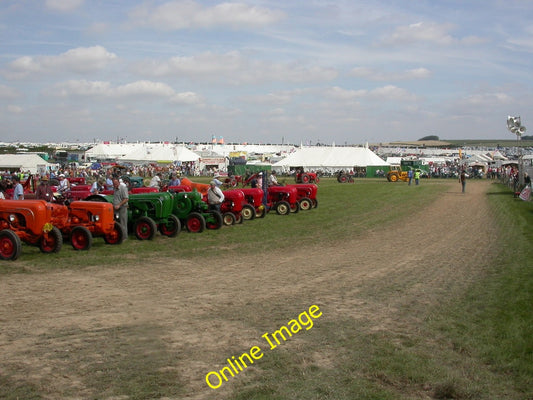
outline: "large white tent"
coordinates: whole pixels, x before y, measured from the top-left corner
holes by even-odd
[[[273,169],[284,170],[288,170],[292,168],[301,167],[307,170],[348,170],[357,167],[388,167],[390,164],[365,147],[326,147],[319,146],[315,147],[305,147],[298,150],[273,165]]]
[[[185,162],[196,161],[200,158],[197,154],[182,145],[166,143],[140,143],[118,144],[100,143],[84,153],[86,160],[91,161],[116,160],[141,163],[144,162],[176,162],[174,161]]]
[[[49,163],[37,154],[4,154],[0,156],[0,170],[9,170],[10,172],[21,170],[25,172],[28,171],[33,174],[47,172],[57,165]]]

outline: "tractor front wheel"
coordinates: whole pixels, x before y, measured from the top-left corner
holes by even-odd
[[[259,218],[265,218],[265,217],[267,213],[266,207],[263,205],[262,205],[256,209],[256,217]]]
[[[91,232],[87,228],[83,226],[75,226],[71,232],[70,239],[72,247],[76,250],[88,250],[91,248],[93,239]]]
[[[135,222],[134,227],[135,236],[136,236],[138,240],[152,240],[154,237],[157,230],[157,226],[154,220],[150,217],[142,216]]]
[[[241,212],[242,216],[245,220],[253,220],[256,216],[256,212],[253,206],[247,204],[245,205],[244,205]]]
[[[166,223],[162,223],[159,225],[159,229],[162,235],[169,237],[176,237],[180,232],[181,228],[181,224],[179,220],[175,215],[171,214],[170,216],[169,214],[168,220]]]
[[[13,231],[9,229],[5,229],[0,232],[0,258],[4,260],[16,260],[20,256],[21,250],[21,241],[17,234]]]
[[[204,218],[201,214],[194,212],[189,214],[186,220],[186,226],[188,231],[192,233],[200,233],[204,231],[206,226],[206,222]]]
[[[43,235],[40,241],[40,248],[41,252],[46,253],[56,253],[60,251],[63,244],[63,239],[62,235],[60,231],[57,227],[53,227],[51,231]]]
[[[298,213],[300,209],[299,202],[294,202],[296,203],[290,204],[291,213]]]
[[[291,208],[289,203],[285,201],[281,201],[276,204],[275,208],[278,215],[289,215],[290,211],[291,213]]]
[[[209,212],[209,216],[205,219],[207,229],[211,229],[215,230],[220,229],[223,225],[223,218],[220,212],[214,210]]]
[[[230,212],[227,212],[223,214],[223,221],[224,225],[229,226],[234,225],[236,222],[236,218],[234,214]]]
[[[312,202],[309,198],[305,197],[304,197],[299,201],[300,209],[304,211],[310,210],[313,206]]]
[[[115,223],[114,228],[111,232],[105,235],[104,238],[105,243],[113,245],[120,244],[123,242],[127,235],[125,231],[123,226],[117,223]]]

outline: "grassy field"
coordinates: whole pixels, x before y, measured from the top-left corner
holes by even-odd
[[[312,340],[298,342],[298,351],[276,350],[260,361],[261,378],[251,369],[231,382],[229,398],[235,400],[266,399],[369,399],[426,398],[428,392],[433,399],[533,399],[533,280],[533,204],[515,200],[506,187],[494,184],[488,194],[491,215],[497,220],[499,246],[481,279],[464,286],[461,292],[454,292],[426,310],[415,337],[385,330],[375,331],[365,319],[342,318],[318,320],[312,331]],[[234,259],[249,258],[259,251],[269,249],[288,254],[297,246],[320,249],[346,242],[354,236],[364,237],[366,232],[404,220],[425,204],[434,201],[449,189],[443,180],[424,181],[414,192],[404,184],[392,184],[373,179],[357,180],[355,184],[338,184],[334,179],[324,179],[319,186],[319,209],[288,216],[268,215],[263,219],[200,234],[181,233],[177,238],[156,237],[152,242],[141,242],[131,238],[120,246],[106,246],[101,238],[96,240],[89,252],[75,252],[67,242],[59,254],[42,255],[38,249],[24,246],[20,260],[0,264],[0,272],[4,278],[18,274],[40,274],[96,268],[112,271],[115,267],[140,258],[160,264],[175,259],[184,259],[200,265],[206,253],[228,254]],[[86,384],[107,395],[100,397],[86,397],[74,391],[62,393],[69,398],[110,398],[133,399],[180,398],[186,383],[167,367],[183,354],[170,352],[154,334],[161,327],[138,324],[121,328],[84,331],[73,326],[41,337],[38,345],[46,348],[63,337],[76,339],[74,347],[54,348],[54,353],[67,367],[82,370]],[[274,296],[267,305],[257,300],[235,306],[242,315],[219,315],[222,319],[251,321],[260,329],[273,329],[274,320],[259,321],[256,313],[273,315],[282,303],[300,304],[298,293],[280,300]],[[9,360],[4,360],[0,367],[0,399],[47,398],[44,387],[14,383],[14,376],[24,371],[12,372]],[[318,347],[335,356],[320,366],[310,360]],[[367,297],[369,302],[381,295],[369,287]],[[383,283],[382,290],[397,290]],[[3,374],[7,365],[13,375]],[[124,336],[132,339],[126,344],[123,340]],[[91,351],[99,348],[98,357]],[[431,390],[425,386],[432,381]]]

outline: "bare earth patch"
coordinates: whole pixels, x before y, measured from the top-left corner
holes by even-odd
[[[314,325],[348,319],[364,321],[361,328],[373,332],[393,332],[399,337],[414,337],[427,312],[482,275],[497,239],[497,230],[490,217],[485,193],[491,182],[477,181],[467,184],[467,194],[461,195],[457,182],[434,204],[420,206],[418,212],[397,223],[325,246],[318,243],[281,254],[272,249],[259,252],[255,257],[242,259],[236,254],[205,255],[194,261],[155,259],[148,262],[140,255],[114,267],[32,274],[17,274],[2,276],[0,284],[0,324],[1,373],[8,376],[12,385],[33,385],[44,398],[126,398],[107,391],[105,381],[123,380],[128,387],[127,364],[140,366],[146,358],[146,374],[155,369],[182,383],[181,393],[172,398],[202,399],[222,398],[234,390],[236,383],[250,385],[261,376],[261,360],[216,390],[210,389],[205,382],[205,373],[224,367],[227,358],[249,350],[254,345],[266,346],[260,335],[276,330],[313,304],[319,305],[323,315]],[[317,345],[313,352],[306,354],[310,363],[333,369],[335,355],[326,347]],[[320,336],[312,336],[314,328],[290,339],[282,346],[296,352],[304,340],[321,341]],[[413,397],[427,398],[424,393],[413,393]]]

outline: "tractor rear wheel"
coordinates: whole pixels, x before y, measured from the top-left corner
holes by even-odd
[[[43,235],[40,241],[40,248],[41,252],[46,253],[56,253],[60,251],[63,244],[63,239],[62,235],[60,231],[57,227],[53,227],[51,231]]]
[[[230,212],[227,212],[223,214],[223,219],[224,225],[229,226],[234,225],[236,222],[236,218],[234,214]]]
[[[162,235],[169,237],[175,237],[180,233],[181,229],[181,224],[179,220],[175,215],[171,214],[168,218],[168,222],[159,224],[159,231],[160,231]]]
[[[16,260],[20,256],[21,250],[21,241],[17,234],[13,231],[9,229],[5,229],[0,232],[0,258],[4,260]]]
[[[291,208],[290,212],[293,213],[298,213],[300,209],[299,202],[294,202],[296,203],[290,204],[290,210]]]
[[[206,226],[206,222],[204,218],[201,214],[194,212],[189,214],[186,220],[186,226],[188,231],[192,233],[200,233],[204,231]]]
[[[396,174],[392,174],[389,176],[389,180],[392,182],[394,182],[398,181],[398,175]]]
[[[70,241],[72,246],[75,250],[88,250],[91,248],[93,239],[91,232],[87,228],[83,226],[77,226],[72,229],[70,237]]]
[[[113,245],[120,244],[123,242],[127,235],[122,225],[115,223],[114,228],[111,232],[105,235],[104,238],[105,243]]]
[[[305,197],[304,197],[299,200],[300,209],[304,211],[310,210],[313,206],[312,202],[309,198]]]
[[[220,212],[214,210],[209,212],[209,216],[206,219],[206,228],[216,230],[221,228],[223,224],[223,218]]]
[[[310,182],[310,176],[307,174],[302,174],[301,178],[301,182],[306,184]]]
[[[265,218],[265,217],[267,213],[266,207],[263,205],[261,205],[261,206],[257,208],[256,213],[256,217],[259,218]]]
[[[275,208],[278,215],[289,215],[291,211],[291,208],[289,203],[285,201],[281,201],[276,204]]]
[[[142,216],[135,222],[134,227],[134,233],[138,240],[152,240],[154,237],[157,230],[157,226],[154,220],[150,217]]]
[[[253,206],[247,204],[245,205],[244,205],[241,212],[242,216],[245,220],[253,220],[256,216],[256,212]]]

